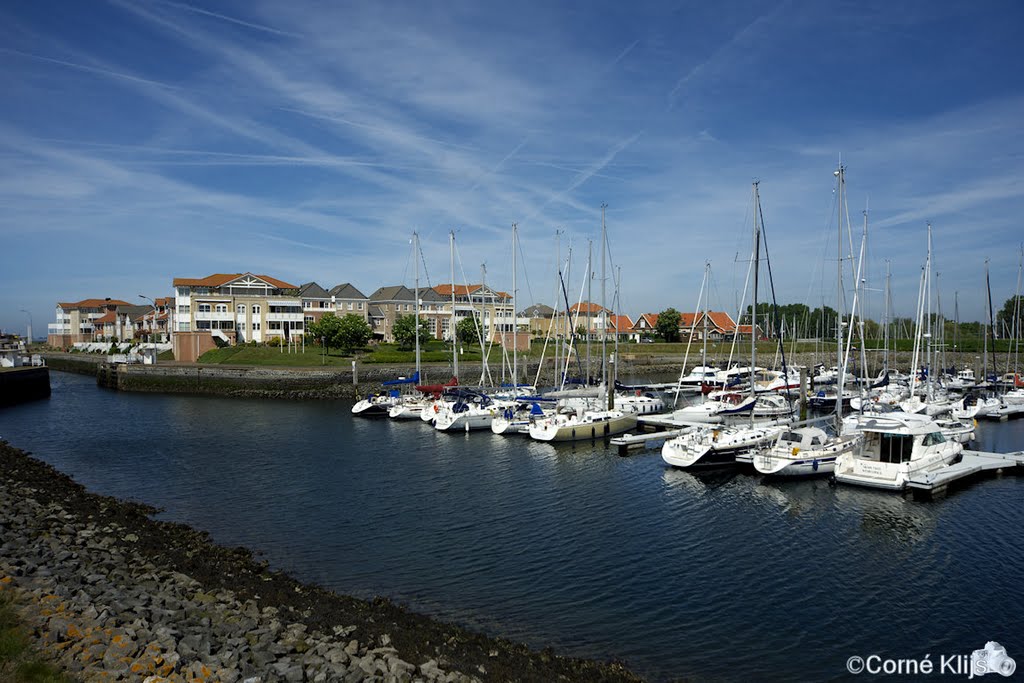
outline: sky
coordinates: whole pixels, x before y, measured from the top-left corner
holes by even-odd
[[[964,320],[984,320],[986,260],[996,309],[1016,291],[1024,226],[1024,4],[1015,1],[781,2],[397,2],[100,0],[3,2],[0,22],[0,329],[43,335],[58,301],[171,295],[173,278],[248,271],[296,283],[353,284],[367,295],[384,285],[414,285],[417,259],[422,285],[451,282],[449,232],[455,234],[455,279],[512,292],[512,223],[518,224],[517,303],[555,303],[557,264],[563,264],[571,302],[587,290],[610,305],[618,282],[618,311],[628,314],[697,309],[706,261],[712,264],[707,306],[736,311],[752,254],[752,184],[757,180],[768,256],[777,302],[836,306],[837,240],[836,167],[845,166],[846,208],[854,232],[841,238],[847,278],[868,216],[862,313],[881,319],[887,267],[895,315],[914,317],[931,223],[933,310]],[[603,204],[610,263],[603,278],[600,264]],[[594,273],[585,287],[588,252],[593,251]],[[411,248],[412,232],[420,234],[421,258]]]

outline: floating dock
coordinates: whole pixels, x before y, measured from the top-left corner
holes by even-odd
[[[986,471],[999,471],[1024,467],[1024,451],[1008,453],[995,453],[964,450],[961,460],[932,473],[918,475],[907,482],[907,489],[918,495],[930,495],[944,491],[951,484]]]
[[[693,428],[688,426],[688,427],[637,434],[625,434],[611,439],[610,444],[618,448],[618,454],[621,456],[627,455],[628,451],[635,448],[650,448],[657,444],[666,440],[685,433]]]

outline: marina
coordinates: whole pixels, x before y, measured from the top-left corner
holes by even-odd
[[[482,432],[445,434],[417,421],[353,418],[348,401],[272,401],[144,394],[97,389],[95,379],[55,372],[52,399],[7,409],[0,417],[0,436],[67,472],[92,490],[162,507],[161,517],[208,531],[219,544],[250,547],[277,569],[356,597],[388,596],[412,610],[573,656],[620,660],[651,681],[688,677],[743,681],[764,676],[815,679],[842,677],[850,652],[965,652],[1024,630],[1024,618],[1004,596],[1024,570],[1019,557],[1002,552],[1024,526],[1024,479],[1007,466],[933,501],[854,487],[830,486],[825,478],[773,482],[737,467],[693,473],[667,467],[655,451],[634,450],[624,459],[605,441],[554,444]],[[973,449],[990,453],[1019,451],[1024,439],[1024,420],[980,423]],[[813,659],[794,657],[797,647],[818,653]],[[114,414],[117,428],[95,430]],[[1009,534],[995,543],[993,522]],[[823,580],[793,581],[806,574]],[[729,582],[707,580],[728,573]]]

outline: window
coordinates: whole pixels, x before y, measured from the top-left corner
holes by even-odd
[[[363,309],[363,304],[364,303],[360,302],[358,304],[358,310],[362,311]]]
[[[187,332],[191,331],[190,328],[190,323],[186,322],[178,322],[178,332]]]
[[[353,310],[353,304],[352,302],[348,302],[347,309],[348,310],[350,311]]]
[[[281,321],[268,321],[268,330],[281,330]]]
[[[941,444],[945,442],[945,439],[941,432],[935,432],[926,434],[923,440],[923,446],[932,446]]]
[[[252,307],[252,313],[255,315],[259,315],[261,311],[261,306],[258,304],[254,304]]]
[[[181,314],[190,314],[190,305],[186,304],[183,304],[178,306],[178,313]]]
[[[252,329],[255,331],[259,331],[261,328],[261,323],[257,321],[252,323]]]
[[[207,320],[198,320],[196,326],[196,330],[207,330],[211,329],[211,321]]]
[[[227,313],[227,304],[220,303],[215,305],[215,311],[218,313]]]
[[[236,306],[236,310],[237,314],[244,315],[246,312],[246,306],[243,304],[239,304]]]
[[[311,316],[305,316],[304,318],[306,326],[314,323],[314,318]]]
[[[200,303],[197,310],[201,313],[208,313],[212,310],[210,304],[206,303]]]

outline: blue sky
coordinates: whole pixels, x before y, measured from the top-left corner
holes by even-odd
[[[1020,33],[1024,8],[1019,2],[753,2],[601,3],[181,2],[162,0],[67,2],[6,2],[0,10],[0,274],[0,329],[23,330],[30,310],[37,335],[43,333],[57,301],[170,295],[172,278],[250,271],[293,282],[352,283],[368,295],[380,285],[413,282],[409,237],[419,230],[430,284],[449,281],[448,230],[457,230],[456,281],[479,282],[483,263],[489,285],[511,289],[510,225],[517,221],[526,263],[519,276],[519,303],[553,302],[556,230],[561,230],[561,254],[574,250],[571,288],[578,292],[589,240],[597,246],[604,202],[612,257],[621,274],[622,313],[695,308],[705,260],[712,262],[711,306],[734,310],[750,256],[751,182],[758,178],[778,301],[834,304],[836,246],[833,172],[841,157],[847,168],[849,213],[858,231],[868,206],[868,315],[880,317],[887,259],[898,314],[913,316],[928,221],[934,229],[934,265],[944,312],[951,318],[956,291],[961,319],[982,319],[985,258],[989,259],[996,307],[1014,293],[1024,225],[1024,95]]]

